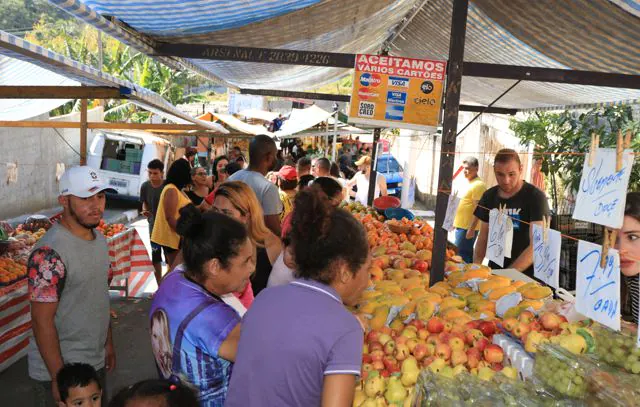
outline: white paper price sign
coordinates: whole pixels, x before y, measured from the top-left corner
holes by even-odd
[[[533,228],[533,245],[534,255],[533,259],[534,271],[534,276],[548,285],[557,289],[559,286],[559,272],[561,245],[561,234],[557,231],[550,229],[547,230],[547,240],[544,239],[543,227],[534,223]]]
[[[506,215],[500,213],[498,209],[493,209],[490,211],[489,224],[489,233],[487,245],[486,256],[489,260],[497,264],[501,267],[504,267],[504,258],[511,256],[511,245],[513,237],[513,227],[510,218]]]
[[[633,152],[629,150],[624,150],[622,167],[621,171],[616,171],[616,149],[599,148],[591,167],[586,159],[584,165],[573,216],[574,219],[583,220],[607,226],[618,230],[622,226],[627,189],[634,158]]]
[[[579,241],[577,259],[576,294],[576,308],[578,312],[594,320],[615,330],[620,331],[620,264],[619,253],[613,249],[609,249],[604,269],[600,267],[601,246],[589,242]]]
[[[459,206],[461,199],[454,194],[449,196],[447,209],[444,221],[442,226],[444,230],[450,232],[454,229],[453,225],[457,210]]]

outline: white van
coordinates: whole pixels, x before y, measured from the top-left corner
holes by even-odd
[[[110,186],[118,191],[118,198],[131,199],[139,199],[140,187],[148,178],[147,165],[152,159],[160,159],[165,165],[165,172],[173,158],[173,147],[169,141],[146,132],[138,131],[114,131],[94,130],[95,134],[88,153],[87,162],[88,166],[97,170]]]

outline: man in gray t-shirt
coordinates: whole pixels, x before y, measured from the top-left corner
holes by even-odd
[[[158,209],[161,194],[164,187],[163,175],[164,167],[164,163],[158,159],[155,159],[150,161],[147,167],[148,176],[149,180],[143,183],[140,190],[140,201],[142,204],[142,215],[147,217],[149,228],[149,236],[151,237],[156,214]],[[159,285],[162,278],[162,247],[151,241],[152,261],[156,281]]]
[[[283,210],[283,206],[280,199],[277,186],[266,179],[265,175],[274,168],[277,161],[276,157],[277,149],[275,142],[269,137],[265,135],[258,135],[253,138],[249,145],[250,164],[248,169],[239,171],[230,176],[228,181],[242,181],[249,185],[255,193],[262,207],[266,226],[278,236],[280,236],[280,214]]]
[[[69,168],[61,178],[59,202],[63,207],[63,213],[59,223],[53,226],[36,245],[28,260],[28,283],[34,339],[30,342],[28,352],[28,369],[37,406],[56,406],[60,399],[55,377],[65,363],[87,363],[97,369],[103,391],[103,406],[106,405],[106,371],[111,371],[115,366],[115,353],[111,335],[108,285],[110,262],[106,239],[94,229],[101,220],[105,207],[105,191],[110,189],[104,184],[93,169],[84,166]]]

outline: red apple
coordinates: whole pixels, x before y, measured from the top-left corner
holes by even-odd
[[[540,320],[542,326],[547,330],[554,330],[558,328],[562,322],[558,315],[552,312],[545,312],[545,313],[541,315]]]
[[[492,363],[502,363],[504,359],[504,353],[502,348],[498,345],[494,344],[489,344],[484,350],[484,358],[487,362]]]
[[[388,341],[392,340],[392,339],[391,335],[387,334],[381,334],[378,339],[379,342],[384,346]]]
[[[382,333],[378,330],[372,330],[367,334],[366,339],[366,341],[370,343],[373,342],[379,342],[379,337],[381,334]]]
[[[441,343],[437,345],[435,349],[435,353],[436,357],[444,359],[445,361],[450,359],[451,353],[451,349],[449,345],[444,343]]]
[[[364,355],[363,354],[362,360],[363,364],[368,364],[372,362],[372,357],[368,354]]]
[[[472,320],[474,321],[470,321],[465,324],[465,327],[467,330],[472,329],[478,329],[479,325],[481,321],[477,320]]]
[[[401,336],[396,337],[395,341],[397,345],[398,344],[406,344],[409,338],[401,335]]]
[[[384,346],[384,353],[387,355],[391,355],[396,352],[395,351],[397,347],[396,342],[392,340],[389,340]]]
[[[418,338],[424,340],[426,340],[429,336],[430,335],[429,331],[425,328],[422,328],[418,330]]]
[[[482,354],[481,351],[476,348],[471,348],[467,350],[467,365],[470,369],[475,368],[477,367],[479,363],[482,358]]]
[[[524,310],[526,311],[521,312],[518,318],[519,321],[524,323],[527,324],[534,320],[535,318],[535,314],[528,310]]]
[[[494,322],[490,321],[482,321],[479,325],[478,329],[487,337],[490,338],[496,331],[496,327]]]
[[[373,364],[366,363],[362,365],[362,371],[365,372],[369,372],[375,369],[374,368],[372,365]]]
[[[417,319],[413,319],[413,320],[409,322],[408,326],[413,326],[415,327],[417,331],[424,328],[425,326],[423,322],[421,320]]]
[[[381,361],[383,361],[382,360],[384,356],[384,352],[381,350],[375,350],[370,353],[371,358],[372,362]]]
[[[519,322],[516,318],[510,318],[503,320],[502,324],[505,330],[512,332],[515,327]]]
[[[483,352],[488,345],[490,344],[489,340],[485,337],[481,337],[474,342],[474,347],[478,349],[479,351]]]
[[[436,345],[431,343],[428,343],[424,346],[426,346],[428,356],[433,356],[435,355],[435,351]]]
[[[372,364],[373,369],[377,371],[380,371],[384,369],[384,365],[381,359],[376,361],[375,360]]]
[[[381,350],[383,349],[383,345],[379,342],[371,342],[369,345],[369,353],[371,353],[376,350]]]
[[[437,334],[432,334],[427,338],[426,342],[427,344],[431,344],[435,347],[440,342],[439,338]]]
[[[431,317],[427,323],[427,330],[431,333],[437,333],[435,334],[441,333],[444,329],[444,324],[442,320],[440,318],[436,317]]]
[[[513,333],[516,337],[521,338],[530,331],[528,324],[521,322],[514,328]]]
[[[451,363],[453,367],[463,364],[467,363],[468,359],[467,354],[463,351],[465,350],[454,350],[451,354]]]
[[[438,339],[440,343],[443,343],[448,344],[450,339],[453,336],[449,333],[447,332],[443,332],[438,335]]]
[[[386,370],[391,371],[389,372],[396,370],[394,369],[399,368],[399,364],[395,358],[389,355],[386,355],[383,359],[383,363]]]
[[[448,343],[452,351],[456,351],[456,350],[460,351],[464,350],[465,346],[464,341],[455,335],[454,337],[451,337]]]
[[[497,372],[502,371],[504,367],[502,363],[492,363],[490,368]]]
[[[387,378],[391,376],[391,373],[387,370],[382,370],[380,373],[381,376],[385,378]]]
[[[413,353],[414,350],[418,343],[419,343],[417,339],[415,338],[411,338],[407,340],[406,344],[409,349],[409,351]]]
[[[408,346],[403,344],[404,345],[397,345],[395,354],[395,358],[400,362],[404,360],[408,357],[410,356],[410,352]]]
[[[421,272],[421,273],[425,273],[428,271],[429,265],[426,261],[420,260],[415,260],[412,268]]]
[[[484,336],[480,330],[476,329],[471,329],[465,332],[465,342],[470,345],[474,345],[472,344],[478,339],[484,337]]]
[[[421,361],[423,359],[428,356],[428,350],[427,345],[422,344],[418,343],[415,347],[412,353],[415,358],[417,361]],[[435,352],[435,347],[434,350]]]
[[[535,320],[529,324],[529,327],[530,331],[537,331],[539,332],[543,330],[543,326],[539,320]]]

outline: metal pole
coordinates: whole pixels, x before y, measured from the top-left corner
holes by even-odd
[[[337,131],[338,125],[337,126],[338,120],[338,113],[337,110],[334,119],[334,129],[333,142],[332,161],[336,163],[337,150],[337,146],[336,148],[337,142],[337,135],[338,129]]]
[[[374,130],[371,160],[370,169],[370,175],[369,182],[368,197],[367,202],[368,206],[372,206],[374,198],[377,179],[377,168],[376,163],[377,153],[377,145],[379,141],[380,137],[381,129],[376,127]]]
[[[446,256],[447,238],[447,233],[442,227],[448,203],[448,193],[441,191],[451,191],[455,148],[460,96],[468,7],[468,0],[454,0],[453,5],[446,93],[445,99],[446,103],[443,124],[443,133],[441,143],[441,154],[436,209],[435,231],[430,283],[432,285],[444,279],[444,272]]]
[[[80,165],[86,165],[87,153],[87,131],[88,127],[87,120],[87,110],[88,104],[87,99],[81,99],[80,132]]]

